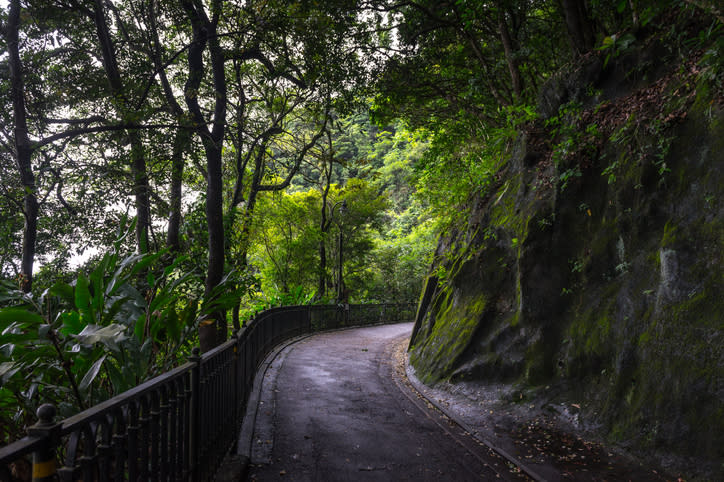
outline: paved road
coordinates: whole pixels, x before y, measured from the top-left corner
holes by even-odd
[[[275,360],[265,378],[254,431],[250,480],[334,481],[403,480],[448,480],[452,481],[514,479],[521,477],[509,472],[505,462],[434,411],[426,408],[404,385],[399,362],[413,325],[407,323],[325,333],[313,336],[288,346]]]

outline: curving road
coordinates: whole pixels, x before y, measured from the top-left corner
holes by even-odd
[[[428,407],[406,386],[401,366],[402,355],[413,324],[406,323],[324,333],[309,337],[288,346],[279,353],[265,374],[252,441],[250,480],[333,481],[402,480],[465,480],[520,479],[520,475],[510,472],[506,462],[473,439],[445,417]]]

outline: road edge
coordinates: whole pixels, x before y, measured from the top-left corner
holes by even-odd
[[[500,456],[516,466],[526,475],[537,482],[549,482],[544,477],[505,450],[497,446],[485,438],[479,436],[477,431],[464,422],[456,413],[451,411],[442,405],[435,399],[429,398],[425,395],[424,390],[425,385],[415,376],[409,364],[409,352],[405,349],[404,360],[404,376],[409,383],[411,387],[404,387],[398,383],[398,388],[404,393],[407,389],[412,388],[419,397],[434,407],[458,425],[480,443],[486,446],[491,450]],[[408,396],[411,400],[415,403],[412,397]]]

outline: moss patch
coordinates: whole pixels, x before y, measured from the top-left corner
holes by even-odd
[[[479,321],[486,309],[487,303],[484,295],[465,297],[452,296],[448,292],[439,309],[431,335],[421,344],[413,349],[410,356],[410,361],[417,371],[421,379],[426,383],[432,383],[451,374],[458,359],[464,352],[471,342]]]

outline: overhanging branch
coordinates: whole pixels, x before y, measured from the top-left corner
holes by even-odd
[[[172,128],[182,128],[177,124],[155,124],[149,125],[127,124],[119,124],[115,125],[111,125],[69,129],[55,134],[32,143],[31,150],[36,150],[47,145],[59,140],[70,138],[86,134],[102,132],[109,132],[123,130],[140,130],[149,129]]]

